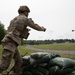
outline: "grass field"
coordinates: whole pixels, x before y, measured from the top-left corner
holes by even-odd
[[[70,50],[75,51],[75,43],[62,43],[60,44],[50,44],[38,45],[33,45],[33,47],[38,48],[46,49],[53,50]]]

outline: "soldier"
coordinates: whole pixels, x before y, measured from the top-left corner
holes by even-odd
[[[10,24],[8,28],[7,33],[3,39],[2,41],[3,51],[1,60],[0,65],[0,73],[1,73],[8,68],[11,62],[12,58],[14,59],[15,63],[15,73],[12,74],[15,75],[21,75],[21,71],[22,59],[17,47],[21,44],[21,39],[23,38],[27,39],[28,35],[29,35],[27,27],[28,26],[36,30],[40,31],[44,31],[47,30],[43,27],[39,26],[39,25],[34,23],[33,20],[28,18],[28,13],[29,15],[30,9],[26,6],[20,6],[18,10],[19,15],[10,21]],[[23,35],[24,34],[26,35]]]

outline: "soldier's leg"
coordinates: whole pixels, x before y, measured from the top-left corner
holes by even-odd
[[[13,56],[13,52],[12,52],[8,50],[3,50],[2,57],[0,61],[0,73],[1,73],[9,67],[11,60]]]
[[[0,65],[0,73],[8,68],[13,57],[15,53],[16,47],[17,47],[16,43],[12,40],[8,38],[7,37],[3,43],[2,41],[3,50],[5,51],[3,51],[1,60]]]
[[[21,75],[22,71],[21,70],[22,62],[22,58],[17,48],[15,51],[14,57],[15,63],[14,67],[15,69],[15,73],[19,75]]]

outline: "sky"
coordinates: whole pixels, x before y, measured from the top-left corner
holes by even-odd
[[[10,22],[14,17],[18,15],[18,11],[17,13],[18,8],[22,5],[27,5],[30,9],[31,12],[29,14],[29,18],[31,18],[35,21],[34,22],[41,26],[45,27],[46,28],[46,32],[38,31],[35,30],[30,28],[31,29],[30,34],[28,38],[28,40],[44,40],[59,39],[75,39],[75,32],[72,32],[72,30],[75,30],[75,0],[0,0],[0,19],[1,23],[3,23],[6,30],[8,26],[9,26]]]

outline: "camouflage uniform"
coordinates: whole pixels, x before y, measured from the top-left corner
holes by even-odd
[[[17,74],[17,75],[21,74],[20,73],[21,68],[20,68],[22,64],[22,59],[20,54],[19,53],[17,48],[19,44],[20,46],[22,37],[20,37],[24,31],[27,27],[28,26],[36,30],[40,31],[44,31],[44,28],[43,28],[37,24],[35,24],[32,20],[28,18],[22,13],[19,14],[19,15],[12,20],[11,21],[7,31],[7,33],[3,39],[2,42],[3,49],[2,58],[0,64],[0,73],[7,69],[9,66],[12,59],[12,57],[15,61],[15,71]],[[24,7],[23,5],[22,7]]]

